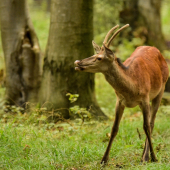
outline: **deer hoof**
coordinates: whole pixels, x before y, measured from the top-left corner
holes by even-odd
[[[148,155],[144,155],[141,160],[141,162],[149,162],[149,156]]]
[[[102,165],[106,165],[108,161],[108,158],[102,158],[101,163]]]
[[[151,158],[151,162],[157,162],[159,161],[155,158]]]

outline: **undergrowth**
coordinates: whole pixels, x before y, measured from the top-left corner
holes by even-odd
[[[7,117],[7,114],[1,110],[0,129],[0,169],[65,169],[81,170],[98,169],[112,169],[116,168],[129,169],[168,169],[170,165],[170,134],[169,123],[170,115],[168,112],[168,107],[164,107],[162,106],[159,111],[156,121],[153,136],[153,143],[157,158],[158,158],[158,163],[141,163],[140,160],[144,146],[145,135],[142,126],[142,115],[140,111],[132,115],[125,114],[121,123],[118,135],[114,141],[111,151],[108,165],[101,167],[100,162],[109,140],[113,120],[102,122],[98,122],[93,120],[82,123],[80,119],[73,121],[69,120],[56,122],[44,122],[43,116],[46,116],[46,113],[36,114],[22,114],[18,112]]]

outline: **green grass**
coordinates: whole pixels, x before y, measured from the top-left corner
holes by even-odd
[[[122,120],[120,126],[119,132],[114,142],[111,150],[109,162],[107,166],[103,168],[100,165],[100,161],[104,153],[108,143],[109,137],[114,118],[114,111],[116,99],[114,91],[110,85],[105,80],[104,76],[101,74],[96,74],[96,94],[97,100],[102,109],[108,116],[111,120],[104,122],[98,122],[94,121],[86,122],[81,126],[81,120],[67,122],[49,123],[45,121],[46,115],[40,115],[34,109],[31,113],[31,115],[27,114],[22,115],[19,110],[16,114],[8,114],[1,110],[0,111],[0,169],[5,170],[48,170],[59,169],[78,170],[90,170],[104,169],[108,170],[117,169],[153,170],[166,170],[170,169],[170,116],[169,111],[170,107],[161,107],[157,117],[153,134],[153,143],[155,152],[158,159],[158,163],[141,163],[140,161],[144,145],[145,135],[142,126],[143,122],[141,113],[138,107],[133,109],[126,109]],[[30,12],[33,23],[38,36],[43,53],[44,53],[48,37],[49,29],[49,13],[45,13],[36,6],[32,7],[30,2]],[[170,22],[169,17],[170,6],[164,3],[162,7],[162,15],[163,31],[167,38],[169,38],[169,26]],[[1,48],[0,50],[0,68],[4,67]],[[0,94],[2,97],[4,93],[4,89],[0,89]],[[138,129],[141,135],[141,140],[138,135],[137,130]],[[0,107],[2,102],[1,100]]]
[[[109,139],[107,134],[111,132],[112,121],[102,122],[94,122],[96,121],[87,122],[81,126],[80,123],[72,122],[72,126],[66,123],[51,124],[43,123],[38,125],[30,124],[23,121],[18,122],[18,119],[22,119],[23,115],[18,114],[12,119],[1,118],[0,127],[0,169],[14,169],[18,170],[23,169],[63,169],[100,169],[100,161],[106,148]],[[170,130],[169,125],[170,115],[166,111],[167,108],[161,109],[156,120],[155,129],[153,135],[153,142],[156,153],[158,159],[158,163],[147,163],[141,164],[140,160],[142,153],[145,137],[142,127],[142,117],[141,112],[131,116],[124,115],[118,134],[113,144],[108,165],[104,169],[112,169],[116,168],[131,169],[170,169]],[[138,138],[137,128],[138,128],[142,138]]]

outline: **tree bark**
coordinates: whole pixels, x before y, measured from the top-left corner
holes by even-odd
[[[161,0],[129,0],[127,1],[123,1],[123,8],[120,12],[120,22],[124,24],[125,24],[129,23],[132,29],[130,30],[129,30],[128,34],[130,39],[133,37],[139,37],[143,39],[145,44],[151,45],[156,47],[162,51],[163,50],[167,49],[167,47],[162,33],[161,24],[161,18],[160,14],[161,4]]]
[[[78,59],[82,59],[93,55],[93,51],[91,41],[93,38],[93,0],[76,0],[72,1],[68,0],[52,0],[51,11],[51,19],[49,35],[47,47],[44,60],[42,83],[40,94],[40,99],[42,104],[48,101],[48,108],[59,109],[60,107],[60,112],[65,118],[69,118],[69,114],[68,109],[74,104],[89,109],[93,116],[106,117],[101,110],[98,105],[96,101],[94,89],[94,74],[76,72],[74,68],[74,61]],[[78,94],[80,95],[76,103],[71,104],[66,95],[67,93]]]
[[[14,104],[18,106],[24,106],[25,102],[30,101],[37,101],[37,96],[38,90],[40,83],[40,73],[41,75],[40,66],[40,61],[41,59],[39,43],[30,18],[28,8],[25,0],[0,0],[0,8],[1,30],[2,44],[5,58],[6,76],[6,98],[9,104]]]
[[[50,12],[51,10],[51,0],[46,0],[46,8],[47,12]]]

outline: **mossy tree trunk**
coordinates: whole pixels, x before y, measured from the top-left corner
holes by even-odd
[[[79,98],[74,104],[90,109],[90,112],[95,116],[102,117],[106,117],[100,109],[96,101],[94,89],[94,74],[76,72],[74,68],[74,61],[79,59],[79,60],[93,55],[93,51],[91,42],[93,38],[93,0],[52,0],[51,9],[51,18],[49,35],[47,47],[44,60],[42,83],[40,94],[40,99],[42,104],[48,101],[48,108],[59,109],[59,111],[65,118],[69,118],[69,113],[67,109],[72,106],[73,106],[68,99],[66,93],[79,94]]]
[[[39,43],[30,18],[29,16],[29,12],[27,7],[26,0],[0,0],[0,9],[1,29],[1,33],[3,49],[5,58],[6,76],[6,99],[10,104],[14,104],[18,106],[24,106],[25,102],[30,101],[37,101],[37,96],[38,90],[40,83],[40,60],[41,60]]]
[[[161,7],[161,0],[130,0],[126,1],[123,1],[123,7],[121,11],[120,12],[120,22],[124,24],[129,23],[132,29],[130,31],[130,28],[128,34],[130,39],[133,37],[139,37],[143,39],[145,44],[151,45],[156,47],[161,50],[161,51],[167,49],[166,44],[162,33],[161,24],[161,17],[160,13]]]

